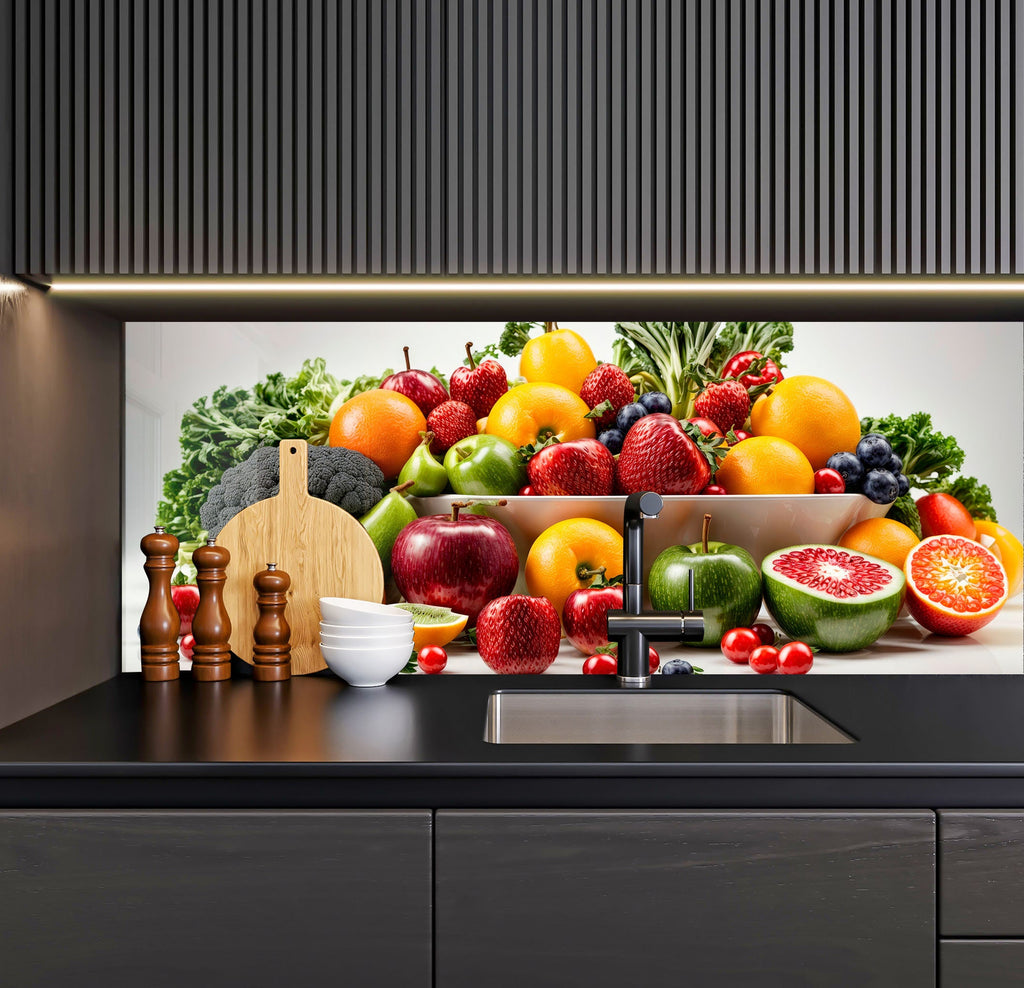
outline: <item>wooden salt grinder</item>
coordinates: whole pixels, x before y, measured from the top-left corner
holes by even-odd
[[[197,571],[197,582],[200,592],[200,601],[193,620],[192,632],[195,640],[192,670],[193,678],[200,681],[222,681],[231,677],[230,646],[231,624],[222,596],[230,554],[226,548],[216,546],[216,540],[212,538],[193,552],[193,562]]]
[[[178,636],[180,629],[180,619],[171,595],[171,580],[179,543],[176,537],[166,533],[164,528],[159,526],[141,539],[140,548],[147,558],[144,566],[149,582],[149,594],[140,619],[141,658],[143,679],[147,681],[166,681],[180,678]]]
[[[275,563],[267,563],[267,569],[257,574],[252,581],[257,593],[258,619],[254,628],[253,667],[253,678],[257,681],[269,682],[289,679],[291,675],[290,642],[290,628],[284,614],[290,582],[289,574],[278,570]]]

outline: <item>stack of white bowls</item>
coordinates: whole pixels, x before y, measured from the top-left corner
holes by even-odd
[[[406,665],[413,651],[413,615],[403,609],[356,599],[325,597],[320,599],[320,646],[324,660],[333,672],[352,686],[371,687],[383,685]]]

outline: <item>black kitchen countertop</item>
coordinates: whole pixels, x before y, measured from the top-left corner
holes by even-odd
[[[604,677],[401,676],[382,688],[360,691],[332,677],[312,676],[270,685],[239,678],[222,683],[195,683],[187,674],[171,683],[144,683],[138,674],[123,674],[0,731],[0,806],[7,807],[327,807],[965,807],[1024,808],[1024,676],[886,676],[772,677],[738,681],[735,676],[654,677],[654,689],[738,690],[774,688],[792,693],[857,739],[852,744],[610,745],[495,745],[482,740],[488,694],[497,689],[609,689],[613,681]]]

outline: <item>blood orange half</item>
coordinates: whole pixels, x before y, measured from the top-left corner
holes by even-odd
[[[914,619],[928,630],[936,634],[953,637],[971,634],[988,624],[1000,610],[1008,597],[1008,585],[1005,571],[995,555],[978,543],[962,536],[940,535],[926,538],[909,551],[904,567],[907,580],[907,604]]]

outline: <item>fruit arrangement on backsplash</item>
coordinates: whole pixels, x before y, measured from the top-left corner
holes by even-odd
[[[607,612],[622,607],[622,506],[625,495],[649,490],[664,496],[665,510],[649,537],[647,588],[653,608],[680,611],[693,573],[696,606],[705,616],[703,645],[759,672],[807,673],[816,652],[845,653],[869,648],[894,625],[905,603],[917,624],[937,636],[969,635],[990,621],[1023,584],[1024,552],[1015,534],[998,524],[986,484],[960,474],[965,455],[955,438],[935,431],[929,413],[861,417],[839,383],[806,374],[785,376],[785,356],[794,348],[791,323],[620,323],[607,360],[599,361],[582,335],[552,323],[509,323],[497,342],[477,349],[467,342],[465,362],[450,371],[416,369],[405,346],[405,369],[343,381],[330,374],[323,359],[308,359],[296,377],[273,373],[252,388],[222,388],[194,403],[181,422],[182,466],[166,475],[157,522],[181,540],[172,594],[186,627],[197,606],[190,552],[217,536],[241,513],[281,492],[280,443],[308,441],[308,493],[359,520],[380,560],[385,602],[413,613],[413,650],[407,671],[441,672],[451,643],[472,648],[496,672],[543,672],[556,660],[563,636],[583,657],[582,672],[615,672],[615,646],[608,643]],[[691,662],[675,657],[661,668],[666,675],[699,671]],[[340,595],[328,581],[305,589],[306,600]],[[502,358],[518,358],[518,376],[509,380]],[[763,602],[778,628],[757,622]],[[652,647],[650,669],[662,666]]]

